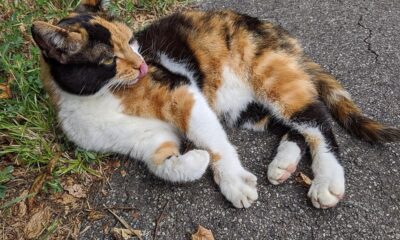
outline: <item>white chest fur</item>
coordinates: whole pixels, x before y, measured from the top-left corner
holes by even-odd
[[[217,93],[216,104],[216,110],[217,114],[224,117],[228,124],[232,125],[240,115],[240,112],[246,108],[247,104],[253,100],[253,95],[249,85],[247,85],[245,81],[238,76],[228,67],[224,67],[222,71],[222,75],[223,81],[222,86],[218,89]]]

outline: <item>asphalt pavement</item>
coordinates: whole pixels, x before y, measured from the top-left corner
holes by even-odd
[[[335,208],[326,210],[314,209],[306,195],[308,189],[292,179],[279,186],[274,186],[267,181],[267,168],[279,140],[273,135],[240,130],[228,130],[231,141],[236,145],[244,166],[258,176],[259,200],[248,209],[235,209],[224,198],[213,181],[210,171],[198,182],[176,185],[159,180],[146,170],[144,165],[133,160],[124,160],[121,167],[112,176],[107,187],[108,195],[102,194],[95,186],[89,201],[92,206],[131,206],[136,208],[135,212],[123,210],[115,211],[134,227],[142,230],[145,239],[152,239],[157,225],[157,239],[190,239],[198,224],[212,230],[216,239],[378,239],[400,239],[400,144],[371,145],[353,138],[335,124],[334,128],[341,151],[341,161],[345,169],[347,189],[345,199]],[[367,115],[389,125],[400,127],[400,0],[367,1],[355,0],[350,1],[286,0],[225,0],[213,1],[209,0],[198,3],[201,9],[232,9],[279,24],[288,30],[301,41],[308,55],[336,76]],[[112,239],[103,231],[121,224],[111,215],[99,221],[83,223],[82,229],[91,227],[81,235],[80,239]],[[302,160],[298,170],[310,175],[310,162],[307,158]],[[126,176],[121,176],[121,169],[127,172]]]

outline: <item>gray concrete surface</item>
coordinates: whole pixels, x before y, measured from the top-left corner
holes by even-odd
[[[116,211],[135,227],[144,230],[145,239],[152,239],[156,221],[165,204],[169,202],[160,223],[158,239],[188,239],[199,223],[212,230],[217,239],[400,239],[400,144],[390,144],[383,146],[373,146],[352,138],[341,129],[335,125],[335,130],[341,149],[341,158],[346,172],[347,190],[345,199],[335,209],[321,210],[313,208],[306,197],[307,189],[301,186],[292,179],[281,186],[272,186],[266,179],[267,166],[273,155],[273,150],[279,139],[270,135],[237,130],[228,131],[233,143],[237,146],[244,165],[259,177],[259,199],[250,209],[242,210],[235,209],[225,200],[212,180],[211,173],[206,174],[199,182],[182,185],[175,185],[158,180],[149,173],[144,166],[134,161],[125,161],[127,174],[124,178],[117,170],[110,180],[109,195],[104,197],[96,188],[89,202],[94,206],[130,205],[137,208],[140,217],[135,219],[128,211]],[[208,0],[199,4],[202,9],[230,8],[280,24],[300,39],[307,52],[312,58],[334,74],[343,83],[366,114],[385,123],[400,127],[400,2],[396,0],[368,1],[338,1],[254,0],[214,1]],[[120,226],[111,215],[102,220],[92,223],[85,222],[83,228],[91,226],[80,238],[84,239],[110,239],[109,235],[102,234],[104,226]],[[303,159],[299,169],[309,174],[309,160]]]

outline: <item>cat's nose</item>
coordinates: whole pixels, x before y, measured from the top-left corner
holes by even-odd
[[[139,78],[140,78],[144,77],[147,73],[148,71],[148,67],[146,63],[144,62],[140,65],[139,70]]]

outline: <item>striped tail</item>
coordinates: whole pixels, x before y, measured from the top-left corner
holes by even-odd
[[[363,115],[362,112],[351,99],[349,94],[333,76],[325,71],[317,64],[311,61],[306,61],[305,66],[307,70],[313,77],[314,84],[316,84],[319,95],[327,106],[333,116],[339,123],[343,127],[349,132],[359,138],[371,142],[377,142],[381,143],[388,142],[395,142],[400,141],[400,129],[385,126]]]

